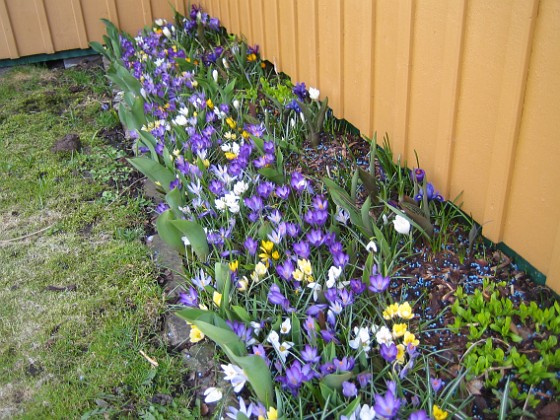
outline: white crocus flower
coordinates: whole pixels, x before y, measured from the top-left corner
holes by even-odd
[[[162,31],[165,37],[169,38],[167,39],[171,38],[172,35],[171,32],[167,26],[163,27]]]
[[[158,26],[163,26],[166,22],[166,20],[164,19],[159,18],[155,20],[155,24]]]
[[[218,79],[218,72],[215,68],[212,72],[212,76],[215,82],[217,83]]]
[[[391,332],[386,326],[382,326],[376,333],[376,340],[379,344],[383,344],[390,345],[393,341],[393,337]]]
[[[328,279],[326,283],[327,287],[330,288],[335,287],[336,281],[340,276],[343,270],[339,267],[331,266],[328,272]]]
[[[223,211],[226,209],[226,204],[223,198],[219,198],[215,200],[215,205],[218,210]]]
[[[203,401],[208,404],[216,402],[220,400],[221,400],[222,396],[223,396],[222,392],[219,388],[213,387],[208,387],[204,392],[205,400]]]
[[[183,126],[187,125],[188,121],[185,115],[181,114],[180,114],[174,119],[173,119],[172,123],[179,126]]]
[[[313,300],[316,301],[317,301],[319,297],[319,293],[320,293],[322,289],[321,285],[317,282],[311,282],[307,284],[307,285],[308,288],[312,289],[313,293]]]
[[[362,420],[372,420],[376,418],[376,412],[373,406],[370,407],[368,404],[364,404],[360,409],[359,415],[359,419]]]
[[[189,114],[189,109],[183,106],[183,107],[180,108],[178,112],[182,115],[184,115],[186,118]]]
[[[320,91],[318,89],[311,87],[309,89],[309,93],[310,99],[314,100],[318,100],[320,95]]]
[[[236,110],[239,110],[240,106],[240,104],[239,100],[235,99],[233,102],[233,105]]]
[[[277,352],[283,363],[285,362],[288,354],[289,354],[288,350],[293,346],[293,343],[284,341],[285,342],[280,343],[279,339],[279,335],[273,329],[267,338],[267,342],[271,343]]]
[[[280,328],[280,332],[283,334],[287,334],[290,332],[291,328],[291,323],[290,318],[286,318],[282,323]]]
[[[343,224],[347,224],[348,220],[349,220],[349,216],[348,212],[344,209],[342,208],[338,208],[337,215],[336,213],[335,219],[339,222]]]
[[[396,215],[395,219],[393,221],[394,227],[397,232],[401,234],[409,234],[411,226],[410,222],[405,218],[399,215]]]
[[[368,328],[362,327],[354,327],[354,331],[355,337],[353,340],[349,340],[348,344],[349,344],[351,348],[358,350],[358,349],[362,349],[366,352],[370,350],[371,339]]]
[[[183,241],[184,246],[190,246],[191,244],[188,238],[186,237],[188,236],[183,236],[182,238],[181,236],[182,243]]]
[[[240,196],[248,190],[249,186],[249,184],[243,181],[240,181],[236,182],[233,188],[233,192],[237,195]]]
[[[366,246],[366,250],[369,252],[377,253],[378,249],[376,244],[374,241],[370,241]]]
[[[254,271],[259,278],[263,277],[266,274],[268,270],[265,264],[261,262],[260,262],[256,264]]]
[[[226,375],[224,379],[230,382],[233,387],[235,392],[237,393],[241,391],[245,384],[248,379],[246,375],[242,369],[238,366],[231,364],[226,365],[221,365],[222,369]]]

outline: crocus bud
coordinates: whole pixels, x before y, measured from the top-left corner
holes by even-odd
[[[411,226],[410,222],[405,218],[399,215],[396,215],[395,219],[393,221],[394,227],[397,232],[401,234],[409,234]]]
[[[239,110],[240,104],[240,103],[237,99],[233,101],[233,105],[236,110]]]
[[[217,83],[218,79],[218,72],[215,68],[212,73],[212,76],[215,82]]]
[[[425,177],[425,172],[424,170],[420,168],[416,168],[413,172],[413,176],[415,177],[416,181],[418,184],[422,184],[423,181]]]
[[[309,95],[310,99],[314,100],[318,100],[320,95],[320,91],[318,89],[311,87],[309,89]]]
[[[171,33],[168,27],[163,27],[162,31],[164,35],[168,38],[171,38]]]

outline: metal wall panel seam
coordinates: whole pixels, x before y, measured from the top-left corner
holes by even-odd
[[[344,0],[339,0],[338,2],[339,10],[339,14],[338,14],[340,22],[339,23],[339,55],[340,59],[338,60],[339,72],[339,78],[338,87],[340,90],[340,107],[339,107],[341,118],[345,118],[345,110],[344,91],[345,87],[344,78],[344,64],[343,60],[344,56],[344,20],[345,16],[344,9]]]
[[[143,19],[143,25],[151,25],[153,21],[153,16],[151,6],[151,0],[141,0],[142,13]]]
[[[281,26],[279,9],[280,7],[280,1],[276,0],[274,0],[276,5],[275,9],[276,23],[277,35],[276,33],[277,45],[277,54],[278,58],[277,59],[279,62],[280,71],[286,70],[284,66],[283,68],[282,57],[282,52],[281,54],[282,49]]]
[[[498,110],[496,131],[494,135],[489,176],[490,183],[486,195],[486,201],[483,222],[494,221],[485,228],[485,236],[497,243],[502,241],[507,209],[508,191],[510,187],[521,120],[526,89],[526,84],[531,55],[531,51],[539,0],[514,3],[511,18],[506,51],[499,106]]]
[[[466,0],[462,0],[459,2],[449,3],[450,11],[446,25],[442,68],[444,72],[441,85],[440,106],[435,156],[435,174],[437,178],[437,184],[444,197],[449,197],[451,183],[449,179],[451,172],[455,131],[458,116],[457,111],[461,79],[461,65],[465,32],[466,12]]]
[[[45,7],[44,0],[35,0],[34,3],[36,13],[39,24],[39,29],[43,43],[44,48],[44,52],[49,53],[54,53],[55,51],[52,36],[49,25]]]
[[[403,0],[398,3],[398,21],[403,30],[398,31],[397,48],[396,54],[397,58],[396,80],[395,95],[395,110],[393,126],[393,131],[395,135],[392,141],[397,153],[401,155],[404,163],[408,154],[408,124],[410,101],[410,83],[411,79],[410,72],[411,62],[412,58],[411,53],[413,46],[414,4],[412,0]]]
[[[78,36],[78,41],[80,48],[87,49],[89,46],[87,34],[83,12],[81,5],[81,0],[71,0],[71,3],[74,20],[74,24],[76,28],[76,32]]]
[[[369,126],[366,132],[372,140],[376,131],[375,128],[374,116],[375,112],[375,84],[376,74],[375,63],[376,29],[375,31],[377,20],[377,0],[372,0],[372,12],[371,19],[372,23],[371,28],[371,53],[369,66],[370,68],[370,87],[369,91],[370,105],[370,111]],[[380,133],[378,136],[377,142],[379,145],[379,137],[383,138],[384,133]],[[357,128],[363,130],[362,126]]]
[[[18,50],[16,41],[11,23],[10,18],[5,0],[0,0],[0,24],[2,28],[2,31],[8,51],[9,56],[8,58],[15,59],[20,57]]]
[[[112,23],[118,27],[120,27],[120,25],[117,6],[116,5],[116,0],[106,0],[106,5],[108,13],[108,18]]]

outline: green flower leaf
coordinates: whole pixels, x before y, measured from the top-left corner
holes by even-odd
[[[164,166],[156,162],[149,158],[143,157],[136,157],[134,158],[128,159],[129,163],[145,175],[152,181],[158,185],[167,192],[169,191],[169,184],[176,179],[173,173]]]
[[[207,258],[210,252],[205,231],[198,223],[186,220],[172,220],[170,222],[174,228],[178,230],[182,236],[186,236],[190,243],[190,245],[200,261],[205,261]]]

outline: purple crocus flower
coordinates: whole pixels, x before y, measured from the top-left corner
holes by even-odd
[[[281,185],[283,186],[278,186],[275,191],[275,193],[277,197],[284,200],[288,198],[290,193],[290,187],[287,185]]]
[[[301,229],[298,223],[287,223],[286,226],[286,233],[291,237],[295,237],[299,235]]]
[[[251,237],[247,237],[247,238],[244,242],[244,246],[248,253],[253,256],[255,255],[258,247],[258,242]]]
[[[333,303],[331,302],[335,302],[337,297],[337,289],[333,287],[334,288],[330,288],[325,291],[324,292],[324,296],[327,301]]]
[[[387,362],[391,362],[395,360],[397,356],[398,350],[395,344],[391,343],[390,345],[385,345],[387,344],[383,343],[380,346],[380,354]]]
[[[374,409],[377,415],[381,416],[388,419],[393,419],[398,413],[401,403],[400,399],[396,397],[395,393],[396,389],[396,385],[392,380],[387,383],[389,389],[384,396],[380,394],[375,394],[374,396],[375,402]]]
[[[342,384],[342,391],[343,395],[347,398],[352,398],[356,396],[358,391],[356,385],[353,383],[348,381],[344,381]]]
[[[209,19],[208,24],[208,28],[215,31],[219,30],[220,24],[219,19],[213,17]]]
[[[252,135],[257,137],[261,137],[265,130],[264,124],[260,123],[262,124],[246,124],[244,127],[245,131],[246,131]],[[274,147],[273,145],[272,152],[274,151]]]
[[[252,353],[255,355],[259,356],[266,362],[269,367],[270,365],[270,361],[268,358],[266,354],[266,351],[261,343],[257,345],[252,347]]]
[[[299,100],[303,102],[306,98],[308,96],[308,92],[307,92],[305,83],[302,82],[295,85],[295,86],[292,90],[292,91],[299,99]]]
[[[327,306],[326,304],[316,304],[308,307],[307,311],[306,309],[306,314],[313,317],[317,315],[325,310]]]
[[[292,273],[294,272],[295,268],[293,262],[290,260],[286,260],[284,263],[277,265],[276,269],[279,276],[283,279],[287,281],[289,281],[292,277]]]
[[[369,290],[375,293],[380,293],[386,290],[388,287],[390,283],[390,277],[385,277],[380,274],[381,273],[377,273],[369,277],[370,283],[370,284],[368,288]]]
[[[300,107],[296,100],[294,98],[293,100],[289,102],[286,106],[286,109],[295,111],[298,114],[302,112]]]
[[[169,209],[169,207],[166,203],[162,202],[156,206],[155,210],[157,214],[160,214],[164,212]]]
[[[347,371],[351,371],[353,368],[355,364],[355,359],[352,357],[343,357],[342,359],[338,359],[338,358],[333,359],[333,363],[339,372]]]
[[[369,372],[362,372],[357,375],[357,379],[360,386],[360,388],[365,388],[370,383],[373,378],[373,375]]]
[[[412,176],[414,180],[415,179],[418,184],[422,184],[423,181],[425,177],[425,172],[423,169],[419,168],[415,168],[412,172],[411,170],[411,178]]]
[[[344,268],[349,262],[349,255],[343,252],[341,252],[333,254],[333,265],[340,268]]]
[[[252,196],[244,199],[244,203],[248,208],[254,212],[258,213],[263,207],[263,202],[261,197],[257,196]]]
[[[318,355],[318,351],[317,348],[310,346],[312,345],[306,344],[304,350],[302,350],[301,355],[302,358],[305,362],[310,363],[318,363],[321,359],[322,358]]]
[[[251,345],[255,340],[253,337],[253,328],[247,326],[242,322],[234,320],[231,321],[226,319],[226,323],[239,338],[248,345]]]
[[[294,173],[293,171],[291,178],[290,185],[293,189],[299,193],[301,193],[308,188],[308,182],[306,178],[299,172],[295,171]]]
[[[209,184],[208,188],[211,192],[217,196],[221,196],[223,194],[224,190],[224,185],[221,181],[217,180],[212,180]]]
[[[277,284],[272,284],[269,291],[268,296],[268,301],[275,305],[279,305],[286,311],[290,311],[294,310],[290,307],[290,301],[281,293],[280,289]]]
[[[285,376],[283,383],[292,393],[296,397],[303,382],[304,376],[302,371],[302,367],[300,362],[296,360],[292,364],[289,368],[286,369]]]
[[[336,336],[336,333],[330,330],[321,330],[320,332],[321,336],[326,343],[335,342],[333,343],[337,344],[340,342],[339,341]]]
[[[333,362],[326,362],[320,366],[320,371],[323,376],[325,376],[336,372],[336,367]]]
[[[409,420],[429,420],[429,416],[427,414],[424,410],[420,410],[410,414]]]
[[[309,244],[305,241],[301,241],[294,244],[293,247],[294,252],[301,258],[307,259],[309,257],[310,253],[310,249]]]
[[[257,187],[257,191],[258,195],[264,199],[268,198],[270,195],[274,190],[275,186],[272,182],[268,181],[264,181],[266,182],[261,182]]]
[[[430,378],[430,381],[432,388],[436,394],[439,390],[440,390],[443,384],[443,381],[439,378]]]
[[[350,282],[350,287],[354,294],[359,295],[363,293],[366,289],[366,284],[361,281],[361,279],[351,279]]]
[[[306,238],[309,243],[313,246],[318,247],[322,245],[324,240],[323,233],[320,229],[313,229],[306,234]]]
[[[198,294],[196,290],[191,286],[190,287],[188,291],[189,292],[181,292],[179,296],[180,296],[180,303],[181,303],[186,306],[194,307],[198,307]]]
[[[306,212],[304,216],[304,221],[309,224],[313,226],[317,226],[319,227],[324,225],[328,219],[328,211],[311,210],[307,212]]]
[[[312,316],[308,315],[308,316],[304,322],[303,326],[308,336],[312,338],[315,337],[316,333],[316,326],[315,321]]]

